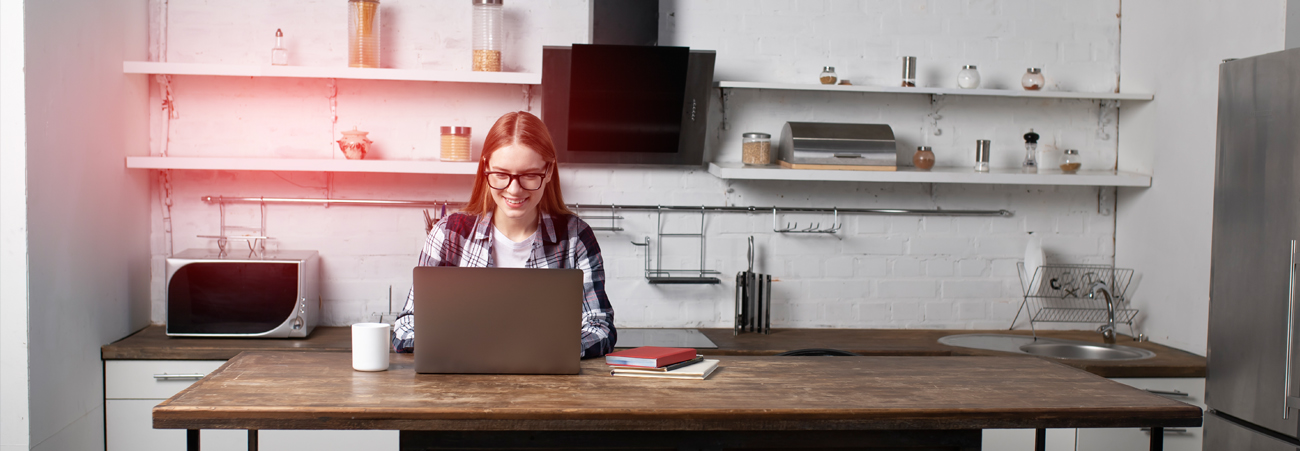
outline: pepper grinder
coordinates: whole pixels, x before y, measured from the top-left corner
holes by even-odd
[[[287,65],[287,58],[288,60],[287,50],[282,43],[283,34],[281,29],[277,29],[276,34],[276,42],[275,46],[272,50],[272,54],[271,65]]]
[[[1036,150],[1037,142],[1040,136],[1031,129],[1029,132],[1024,135],[1026,150],[1026,156],[1024,161],[1022,164],[1022,172],[1027,173],[1038,173],[1038,167],[1036,155]]]

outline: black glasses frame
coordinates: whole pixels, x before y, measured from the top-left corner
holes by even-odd
[[[549,172],[550,165],[548,164],[542,173],[533,173],[513,174],[505,172],[492,171],[484,173],[488,187],[493,189],[500,190],[508,189],[511,184],[517,182],[521,189],[528,191],[535,191],[540,189],[544,186],[545,178]],[[530,189],[523,185],[522,177],[535,176],[541,177],[540,184],[535,188]],[[508,177],[507,185],[499,188],[492,185],[492,175],[498,175]]]

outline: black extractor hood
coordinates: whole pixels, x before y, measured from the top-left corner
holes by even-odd
[[[658,46],[658,32],[659,0],[591,0],[591,6],[589,43],[594,44]]]

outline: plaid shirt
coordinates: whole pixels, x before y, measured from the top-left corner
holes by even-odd
[[[617,337],[613,319],[613,310],[605,292],[603,262],[598,244],[590,227],[578,217],[570,215],[552,216],[541,211],[539,229],[541,239],[534,240],[531,256],[525,264],[527,268],[575,268],[583,270],[583,308],[581,334],[582,358],[598,357],[612,351]],[[448,216],[437,223],[428,235],[419,257],[419,266],[496,267],[493,254],[492,212],[480,217],[457,213]],[[413,312],[413,288],[394,324],[392,343],[396,352],[412,352],[414,347]]]

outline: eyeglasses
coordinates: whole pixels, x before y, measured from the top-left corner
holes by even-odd
[[[508,188],[513,181],[518,180],[520,188],[529,191],[534,191],[540,189],[547,173],[534,173],[514,174],[503,172],[485,172],[485,174],[489,187],[499,190],[503,190]]]

